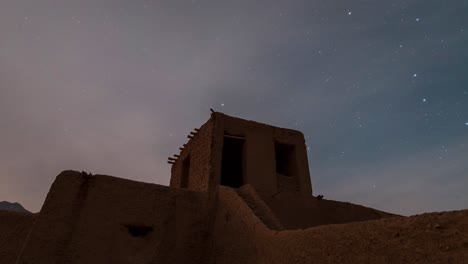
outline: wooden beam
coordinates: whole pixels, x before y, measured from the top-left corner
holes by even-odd
[[[194,137],[191,135],[186,136],[190,139],[192,139]]]
[[[172,155],[177,158],[181,156],[177,154],[176,154]]]
[[[178,159],[170,157],[167,159],[170,160],[176,161]]]
[[[193,129],[197,132],[201,129],[198,128]]]
[[[168,164],[172,164],[172,165],[176,163],[173,161],[167,161]]]
[[[196,132],[192,132],[194,131],[190,132],[191,135],[196,135]]]
[[[226,135],[225,133],[224,137],[232,138],[245,140],[245,137],[234,136],[232,135]]]
[[[181,147],[178,149],[182,151],[182,150],[185,148]]]

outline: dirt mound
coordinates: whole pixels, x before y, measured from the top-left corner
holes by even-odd
[[[311,260],[315,260],[319,263],[468,263],[468,210],[452,212],[427,214],[410,217],[400,217],[339,225],[322,226],[308,229],[303,231],[288,231],[277,235],[277,247],[281,246],[284,251],[289,251],[296,263],[310,263]],[[282,261],[288,261],[284,257]]]
[[[249,214],[249,208],[232,190],[221,188],[219,195],[219,205],[215,229],[215,245],[213,257],[217,263],[468,263],[468,210],[461,211],[425,214],[409,217],[396,217],[345,224],[339,224],[313,227],[303,230],[296,230],[274,231],[267,228],[256,218]]]

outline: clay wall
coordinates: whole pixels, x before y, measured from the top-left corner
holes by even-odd
[[[219,166],[222,155],[223,137],[225,133],[229,135],[237,136],[245,138],[245,164],[244,183],[248,183],[254,186],[257,191],[269,195],[273,195],[281,191],[299,192],[306,196],[312,195],[312,191],[304,136],[301,132],[293,130],[275,127],[268,125],[233,117],[220,113],[216,113],[216,126],[214,133],[216,143],[212,152],[217,157],[212,164],[215,166],[214,179],[218,185],[222,169]],[[275,142],[294,146],[293,155],[295,172],[293,177],[286,177],[278,176],[276,172]]]
[[[187,178],[186,189],[198,191],[207,191],[209,187],[210,176],[212,169],[212,154],[211,150],[212,140],[212,131],[214,126],[212,117],[206,123],[202,125],[194,137],[188,141],[186,145],[180,153],[175,163],[171,169],[171,175],[170,186],[176,188],[183,188],[182,183],[184,166],[184,162],[188,157],[190,160],[190,167],[188,171],[189,173]]]
[[[312,187],[306,148],[304,134],[300,131],[275,127],[274,129],[273,138],[275,142],[287,145],[291,145],[295,146],[293,153],[295,164],[296,172],[295,172],[297,176],[292,178],[288,177],[281,176],[277,177],[278,181],[278,192],[283,191],[294,191],[298,190],[303,196],[308,197],[312,196]]]
[[[267,247],[271,240],[270,235],[278,232],[268,229],[260,219],[256,217],[245,201],[238,195],[234,189],[223,186],[219,186],[218,199],[218,208],[213,229],[213,234],[214,246],[212,252],[212,263],[275,263],[271,257],[270,249]]]
[[[252,211],[258,219],[262,221],[267,228],[274,230],[283,230],[284,228],[280,221],[258,194],[253,186],[249,184],[246,184],[236,190],[237,194],[242,198],[247,205]]]
[[[39,217],[21,255],[19,263],[190,263],[202,263],[209,246],[210,234],[207,229],[210,224],[212,206],[205,193],[174,189],[169,187],[138,182],[100,175],[89,177],[76,172],[68,171],[59,175],[51,188]]]
[[[306,197],[285,192],[274,196],[274,197],[262,195],[263,200],[277,217],[286,229],[302,229],[315,226],[323,225],[347,223],[360,221],[373,220],[390,217],[395,215],[384,212],[371,208],[346,202],[342,202],[322,199],[321,201],[312,196]]]
[[[15,263],[17,255],[18,255],[22,247],[25,240],[33,225],[36,214],[25,213],[6,211],[0,210],[0,263],[5,264],[11,264]]]
[[[410,217],[394,217],[378,221],[369,221],[352,223],[344,225],[330,225],[313,227],[302,230],[291,230],[275,231],[267,228],[251,211],[244,201],[236,193],[233,189],[220,186],[219,193],[219,207],[216,217],[213,234],[214,244],[211,263],[238,264],[329,263],[465,263],[468,256],[467,232],[462,232],[468,228],[468,211],[429,214]]]

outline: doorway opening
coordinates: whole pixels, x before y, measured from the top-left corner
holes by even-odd
[[[221,177],[220,181],[221,185],[229,186],[234,188],[238,188],[243,185],[244,167],[244,152],[245,138],[243,137],[229,135],[225,134],[224,138],[222,154],[222,160]]]

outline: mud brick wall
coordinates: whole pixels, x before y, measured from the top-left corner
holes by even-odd
[[[284,191],[299,192],[306,196],[310,196],[312,192],[304,135],[299,131],[271,126],[257,122],[229,116],[221,113],[216,113],[216,123],[213,142],[214,142],[212,153],[216,156],[213,165],[221,164],[223,133],[231,135],[245,137],[245,168],[244,183],[252,184],[259,192],[269,195],[273,195],[280,191]],[[295,146],[293,155],[296,169],[293,177],[285,177],[277,176],[276,171],[275,142]],[[213,178],[215,184],[219,184],[221,169],[216,166]]]
[[[188,178],[187,189],[198,191],[207,191],[209,187],[210,177],[212,169],[212,146],[211,148],[212,140],[212,133],[214,125],[213,118],[210,118],[207,122],[200,127],[199,131],[195,134],[193,138],[189,140],[183,150],[181,151],[177,160],[172,166],[171,171],[170,187],[181,188],[181,184],[183,169],[183,162],[190,154],[190,165]]]
[[[208,212],[210,207],[206,193],[181,190],[159,185],[138,182],[101,175],[86,177],[77,172],[65,172],[58,176],[51,189],[42,210],[19,259],[19,263],[163,263],[203,263],[206,250],[210,250],[208,241],[210,237],[206,229],[212,217]]]
[[[294,153],[294,157],[296,170],[295,175],[291,178],[278,176],[278,191],[290,191],[299,192],[303,195],[307,197],[312,195],[312,187],[307,156],[307,151],[305,143],[305,139],[303,133],[299,131],[288,129],[274,127],[273,137],[274,141],[282,144],[293,145],[295,146]]]
[[[278,188],[278,192],[288,191],[293,192],[299,192],[300,190],[297,177],[290,177],[279,175],[277,175]]]

